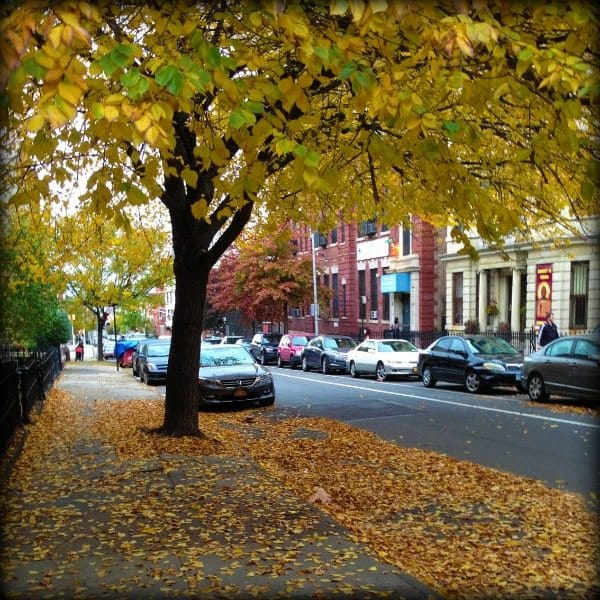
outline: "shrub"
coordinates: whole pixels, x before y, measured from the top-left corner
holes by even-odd
[[[478,321],[476,320],[469,320],[464,323],[464,327],[465,333],[470,334],[478,334],[480,331],[480,325]]]

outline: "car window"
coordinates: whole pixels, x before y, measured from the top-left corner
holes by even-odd
[[[445,338],[440,340],[439,340],[432,349],[434,351],[445,352],[449,351],[451,345],[452,339],[450,338]]]
[[[545,354],[548,356],[554,356],[558,357],[563,356],[570,356],[571,350],[573,344],[572,340],[559,340],[554,343],[548,346]]]
[[[168,344],[158,344],[156,345],[149,345],[147,351],[147,355],[153,357],[163,357],[169,355],[170,345]]]
[[[265,335],[263,339],[263,343],[276,344],[278,344],[281,338],[281,336],[277,335]]]
[[[229,347],[219,348],[209,347],[201,349],[200,362],[201,367],[212,367],[231,366],[249,364],[254,364],[255,360],[241,345],[234,347]]]
[[[295,345],[300,346],[304,346],[308,343],[308,339],[304,336],[294,336],[292,339],[292,344]]]
[[[379,347],[380,351],[407,352],[418,352],[418,349],[411,343],[407,341],[403,340],[396,340],[392,341],[380,342]]]
[[[348,338],[335,338],[336,344],[337,347],[342,348],[351,348],[349,349],[355,348],[357,344],[352,339]]]
[[[501,354],[514,355],[519,353],[518,350],[505,340],[501,338],[489,337],[481,337],[466,341],[474,353],[493,354]]]
[[[592,356],[596,356],[600,355],[600,348],[595,344],[589,340],[582,339],[575,342],[574,355],[579,358],[588,358]]]
[[[466,348],[464,342],[461,338],[455,337],[451,338],[450,339],[450,351],[453,352],[465,352]]]

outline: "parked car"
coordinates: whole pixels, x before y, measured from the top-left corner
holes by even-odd
[[[250,346],[250,351],[254,358],[263,365],[277,362],[277,348],[282,335],[277,333],[258,333],[253,336]]]
[[[161,339],[159,338],[145,338],[139,340],[131,358],[132,373],[134,377],[140,377],[140,368],[139,364],[140,356],[145,345],[150,342],[155,343],[170,343],[170,338]]]
[[[218,345],[206,345],[201,348],[200,365],[198,378],[201,398],[201,405],[244,402],[257,402],[263,406],[272,405],[275,400],[275,388],[272,375],[269,370],[258,364],[252,355],[243,346],[236,344],[220,344]]]
[[[281,339],[277,348],[277,366],[282,368],[285,364],[289,364],[291,369],[294,369],[301,364],[301,352],[308,343],[309,339],[307,335],[295,334],[284,334]]]
[[[391,339],[375,340],[369,339],[362,342],[354,349],[347,352],[347,366],[351,376],[356,378],[362,375],[375,375],[380,381],[392,376],[418,376],[417,366],[419,351],[411,342],[401,339]]]
[[[311,340],[303,350],[301,355],[302,371],[307,371],[311,369],[320,369],[325,375],[334,371],[343,372],[347,372],[347,365],[346,354],[357,346],[356,341],[349,336],[339,335],[319,335]]]
[[[426,349],[419,353],[418,372],[421,375],[424,387],[432,387],[439,381],[463,384],[467,391],[474,393],[485,387],[500,385],[515,385],[520,391],[524,391],[521,386],[521,375],[523,363],[523,355],[503,338],[472,335],[463,337],[457,336],[444,336],[437,339]]]
[[[236,345],[240,345],[250,352],[251,340],[250,338],[244,338],[246,337],[239,339],[235,342]]]
[[[167,376],[167,370],[170,347],[170,340],[152,340],[145,344],[142,349],[139,356],[138,365],[140,380],[144,383],[148,384],[165,381]]]
[[[600,333],[594,333],[576,336],[566,336],[553,341],[538,351],[524,358],[522,378],[523,384],[531,400],[541,402],[547,401],[552,394],[585,400],[598,400],[600,396]]]
[[[203,344],[220,344],[222,338],[219,336],[208,336],[204,338],[203,338],[201,342]]]
[[[226,335],[221,338],[219,343],[222,344],[234,344],[239,340],[244,338],[244,336],[236,335]]]

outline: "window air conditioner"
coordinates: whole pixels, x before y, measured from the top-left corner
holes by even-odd
[[[376,320],[378,318],[378,314],[377,310],[374,310],[370,312],[370,317],[372,320]]]
[[[289,311],[289,316],[294,317],[300,317],[300,309],[298,308],[291,308]]]

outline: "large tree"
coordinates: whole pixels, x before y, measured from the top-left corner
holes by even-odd
[[[207,289],[207,300],[213,308],[222,313],[238,311],[245,323],[270,321],[276,323],[283,323],[284,331],[288,330],[288,308],[302,306],[313,301],[313,276],[312,261],[310,257],[297,257],[293,246],[289,227],[256,227],[245,231],[211,272]],[[318,296],[324,307],[331,297],[331,289],[319,285]]]
[[[392,224],[416,213],[435,225],[450,225],[453,237],[467,242],[470,227],[495,244],[508,234],[526,235],[537,224],[595,211],[598,168],[593,105],[598,99],[597,11],[591,6],[565,0],[523,3],[434,0],[350,2],[264,2],[221,0],[210,2],[37,2],[31,0],[10,11],[0,29],[1,85],[4,90],[3,168],[9,202],[28,205],[47,198],[50,180],[84,179],[78,202],[91,205],[102,217],[121,219],[126,206],[160,199],[169,211],[173,241],[176,295],[163,431],[174,435],[199,432],[196,379],[206,285],[211,268],[240,233],[254,212],[285,212],[288,217],[327,231],[342,213],[347,221],[377,216]]]

